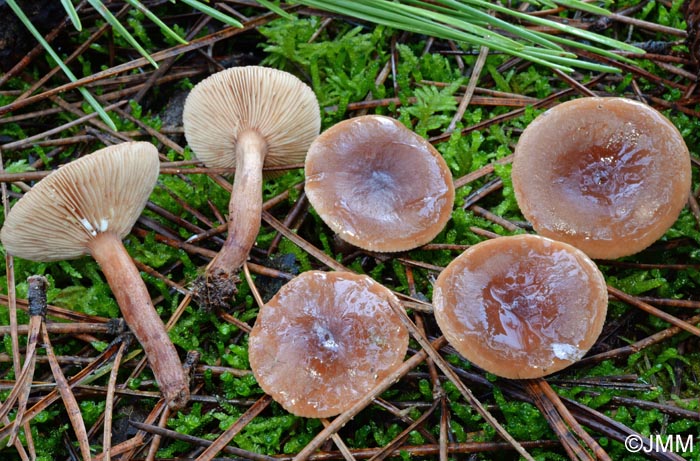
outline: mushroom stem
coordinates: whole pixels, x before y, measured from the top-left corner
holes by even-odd
[[[237,273],[247,258],[250,250],[254,244],[260,227],[262,208],[262,173],[264,160],[268,150],[266,141],[257,131],[248,129],[239,133],[236,145],[236,170],[229,207],[228,235],[223,247],[207,268],[207,279],[215,278],[222,282],[227,279],[234,283]]]
[[[91,254],[100,266],[115,297],[125,321],[143,348],[156,380],[167,403],[173,409],[182,408],[189,399],[189,383],[174,345],[171,341],[164,325],[153,305],[149,293],[134,264],[118,236],[110,232],[99,234],[89,242],[88,247]]]

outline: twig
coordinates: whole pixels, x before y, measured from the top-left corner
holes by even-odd
[[[64,375],[53,351],[48,333],[45,328],[41,328],[42,336],[50,367],[56,383],[56,386],[61,396],[69,419],[76,435],[83,460],[88,461],[92,459],[87,433],[79,406]],[[39,289],[42,292],[37,296],[43,299],[43,315],[46,311],[46,289],[48,285],[44,278]]]
[[[126,326],[122,319],[112,319],[115,321],[107,323],[84,323],[80,322],[74,323],[45,323],[45,327],[49,333],[73,335],[90,334],[99,334],[118,335],[125,331]],[[17,333],[21,335],[28,334],[31,329],[31,325],[26,324],[24,325],[17,325]],[[3,336],[11,332],[12,326],[0,326],[0,336]]]
[[[381,461],[388,457],[392,452],[399,448],[412,431],[421,426],[435,411],[440,401],[441,400],[435,400],[432,406],[410,425],[400,433],[389,443],[384,446],[380,451],[370,458],[370,461]]]
[[[142,423],[137,421],[129,421],[129,424],[135,427],[139,430],[170,438],[205,447],[210,447],[213,443],[212,441],[196,437],[160,427]],[[256,453],[230,446],[225,446],[221,451],[238,457],[255,461],[279,461],[279,458]]]
[[[131,61],[77,80],[51,89],[44,92],[10,104],[0,107],[0,115],[10,112],[45,99],[53,95],[77,88],[96,81],[104,79],[117,74],[124,73],[148,65],[148,61],[144,58],[138,58]],[[267,13],[256,18],[245,24],[244,28],[229,27],[192,41],[185,45],[179,45],[151,54],[152,59],[158,62],[174,56],[178,56],[190,51],[209,46],[217,42],[248,31],[266,23],[277,17],[275,13]]]
[[[80,409],[76,399],[71,390],[68,382],[62,372],[60,366],[56,360],[50,341],[48,334],[42,327],[42,334],[52,372],[56,381],[56,385],[60,393],[70,421],[76,435],[83,460],[89,461],[92,459],[90,449],[87,433]]]
[[[116,347],[119,342],[115,341],[104,351],[87,366],[67,381],[70,387],[76,386],[85,380],[95,371],[110,359],[116,352]],[[54,389],[38,401],[32,407],[28,409],[21,422],[23,424],[28,422],[54,402],[61,397],[57,389]],[[6,425],[0,429],[0,439],[8,437],[12,429],[12,425]]]
[[[471,405],[495,430],[505,441],[509,442],[518,453],[524,458],[530,461],[534,461],[534,459],[507,431],[488,411],[459,378],[445,360],[422,334],[408,316],[402,306],[390,301],[392,307],[415,340],[420,344],[423,349],[434,362],[443,372],[448,379],[452,382],[462,395]]]
[[[113,457],[117,455],[122,455],[121,459],[131,459],[134,452],[143,446],[145,437],[147,433],[144,431],[139,430],[135,436],[112,447],[111,452]],[[160,399],[155,405],[144,421],[145,424],[152,424],[167,407],[167,405],[164,399]],[[94,461],[99,461],[106,459],[103,452],[94,457]]]
[[[74,126],[79,125],[87,121],[95,118],[99,116],[98,112],[93,112],[59,126],[33,136],[21,139],[21,140],[5,144],[0,147],[4,151],[20,149],[30,146],[36,141],[45,138],[54,134],[60,133]],[[120,101],[105,107],[106,111],[116,108],[126,103],[128,101]]]
[[[477,205],[472,205],[469,209],[476,215],[484,218],[498,225],[511,232],[516,232],[520,230],[518,226],[511,222]]]
[[[27,404],[34,375],[36,359],[36,347],[41,331],[41,327],[46,311],[46,278],[39,276],[32,276],[28,278],[29,289],[28,293],[30,317],[30,327],[28,333],[27,347],[24,366],[16,380],[15,386],[0,410],[0,418],[4,419],[16,401],[18,407],[13,426],[8,443],[8,447],[14,443],[22,425],[22,420],[27,408]]]
[[[696,327],[685,321],[683,321],[651,305],[639,300],[633,296],[627,294],[620,290],[610,286],[608,286],[608,293],[618,299],[643,310],[671,324],[699,337],[700,335],[700,328]]]
[[[262,219],[275,229],[302,249],[333,270],[342,271],[348,271],[347,268],[325,253],[309,243],[297,234],[291,231],[267,211],[262,211]]]
[[[566,426],[562,417],[556,410],[552,402],[544,395],[540,389],[539,382],[543,381],[527,380],[525,387],[533,401],[557,436],[561,442],[564,449],[571,460],[590,461],[595,461],[591,455],[581,447],[576,439]]]
[[[604,361],[604,360],[620,358],[633,354],[653,345],[661,342],[683,331],[680,327],[672,326],[647,337],[632,344],[583,358],[573,366],[586,366]],[[700,322],[700,314],[687,319],[688,324],[694,324]]]
[[[606,17],[620,22],[632,25],[636,27],[660,33],[679,37],[683,38],[687,37],[687,31],[646,21],[616,13],[611,13]]]
[[[90,315],[77,312],[71,310],[52,305],[47,305],[47,315],[54,317],[77,322],[98,323],[108,323],[113,320],[108,318]],[[25,311],[28,311],[28,301],[23,299],[16,299],[17,307]],[[0,294],[0,305],[10,305],[10,297]]]
[[[152,438],[145,461],[154,461],[161,443],[162,437],[156,433]],[[158,425],[161,427],[165,427],[169,418],[171,413],[171,409],[166,406],[163,411],[160,417]],[[105,455],[106,460],[110,458]]]
[[[320,432],[298,453],[293,457],[294,461],[302,461],[310,458],[315,451],[333,434],[339,430],[346,424],[357,414],[401,377],[424,361],[428,356],[426,351],[422,350],[407,360],[399,367],[379,382],[375,388],[368,392],[350,408],[337,417],[326,427]],[[433,343],[434,347],[438,348],[445,344],[444,338],[440,338]]]
[[[578,421],[573,416],[547,381],[540,378],[537,382],[539,389],[542,393],[552,404],[554,408],[563,420],[584,443],[591,449],[597,460],[602,461],[612,461],[609,456],[592,436],[582,428]]]
[[[105,397],[104,423],[103,438],[103,452],[106,459],[111,459],[112,419],[115,395],[116,383],[118,372],[123,356],[129,345],[131,336],[127,334],[121,344],[115,356],[113,366],[109,378],[107,386],[107,393]]]
[[[10,330],[10,339],[12,347],[12,357],[13,369],[15,376],[19,376],[21,372],[21,367],[19,345],[19,334],[17,330],[17,306],[16,291],[14,271],[14,259],[9,253],[5,252],[7,287],[8,293],[7,298],[9,310]],[[31,459],[34,459],[36,456],[32,433],[27,422],[24,428],[29,452]],[[6,220],[10,209],[6,184],[0,184],[0,192],[2,195],[3,213]],[[18,450],[22,458],[26,458],[27,454],[20,442],[17,442]],[[0,173],[4,172],[3,151],[0,147]],[[9,423],[9,419],[6,416],[0,419],[5,424]]]
[[[466,210],[472,206],[477,202],[491,193],[502,188],[503,186],[503,182],[499,177],[490,181],[480,188],[468,196],[465,200],[462,208]]]
[[[262,308],[265,304],[252,278],[247,262],[244,262],[243,266],[243,270],[245,278],[250,288],[257,305],[258,305],[258,308]]]
[[[271,401],[271,397],[265,394],[252,406],[244,413],[240,416],[238,420],[225,431],[201,454],[197,457],[196,461],[211,461],[247,424],[267,407]]]
[[[479,55],[474,65],[467,88],[462,98],[455,114],[445,132],[445,133],[449,133],[453,132],[457,124],[462,118],[473,96],[481,73],[490,49],[484,45],[480,47]]]
[[[338,433],[333,433],[331,438],[337,447],[340,453],[345,461],[355,461],[354,457],[347,446],[339,435]],[[321,421],[324,427],[328,427],[330,425],[330,421],[326,418],[322,418]]]

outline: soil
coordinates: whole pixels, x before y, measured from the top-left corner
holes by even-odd
[[[27,29],[12,11],[5,0],[0,0],[0,16],[2,20],[2,27],[0,27],[0,68],[4,71],[8,71],[30,50],[37,44]],[[59,2],[51,0],[17,0],[18,5],[40,32],[45,33],[56,27],[65,17],[65,12]]]

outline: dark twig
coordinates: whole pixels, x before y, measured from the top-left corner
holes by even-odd
[[[36,356],[36,348],[41,331],[41,327],[46,313],[46,291],[48,282],[41,276],[30,276],[28,280],[28,294],[30,323],[28,333],[27,347],[24,366],[16,380],[15,386],[0,410],[0,419],[4,419],[17,401],[17,411],[9,440],[10,444],[14,443],[22,424],[23,417],[25,413],[35,370]]]
[[[450,133],[455,130],[456,125],[462,118],[473,96],[479,78],[489,52],[489,48],[485,46],[481,46],[477,60],[474,65],[466,90],[461,100],[457,110],[446,131],[446,133]]]
[[[385,377],[377,386],[356,402],[353,406],[337,417],[326,427],[320,432],[298,453],[294,457],[294,461],[302,461],[310,458],[315,451],[333,434],[339,430],[357,414],[383,392],[389,388],[392,384],[409,371],[417,366],[427,358],[427,352],[424,350],[415,354],[394,371]],[[433,343],[433,347],[440,348],[445,342],[444,338],[440,338]]]
[[[401,305],[391,302],[392,307],[415,340],[420,344],[423,349],[428,355],[460,392],[465,399],[495,430],[503,439],[510,443],[519,454],[526,459],[534,461],[532,457],[503,427],[488,411],[458,377],[454,372],[451,367],[424,336],[411,320],[406,313]]]
[[[632,344],[584,358],[575,364],[577,366],[586,366],[604,361],[605,360],[623,358],[674,336],[684,330],[677,326],[673,326],[662,330]],[[687,319],[687,324],[695,324],[700,322],[700,314]]]
[[[608,293],[618,299],[643,310],[671,324],[697,336],[700,336],[700,328],[696,327],[688,322],[680,320],[676,317],[671,315],[632,296],[627,294],[620,290],[610,286],[608,286]]]
[[[578,441],[567,427],[561,415],[557,411],[551,400],[542,391],[540,385],[544,380],[529,380],[525,383],[525,387],[534,403],[543,415],[561,442],[564,449],[571,460],[588,461],[595,461],[591,455],[579,445]]]
[[[112,370],[110,372],[105,400],[103,439],[103,454],[106,459],[111,459],[112,421],[113,409],[115,398],[116,381],[123,356],[129,345],[130,341],[130,336],[125,336],[115,356]]]
[[[248,423],[268,406],[271,401],[271,397],[267,395],[262,397],[252,406],[232,425],[223,433],[201,454],[197,457],[197,461],[209,461],[215,457]]]
[[[57,361],[51,345],[48,333],[42,327],[42,335],[50,366],[56,382],[56,386],[61,397],[70,421],[78,441],[80,450],[83,460],[88,461],[92,459],[87,433],[80,408],[68,382],[65,377]]]

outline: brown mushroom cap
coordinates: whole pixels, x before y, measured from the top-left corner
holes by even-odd
[[[141,213],[155,185],[159,172],[159,159],[156,147],[147,142],[127,142],[96,151],[61,167],[36,184],[12,209],[0,233],[2,242],[9,253],[15,256],[34,261],[56,261],[76,258],[89,253],[87,245],[97,234],[108,231],[117,235],[121,240],[128,234]]]
[[[569,101],[552,108],[535,119],[522,134],[515,150],[512,174],[515,195],[522,212],[539,234],[569,243],[581,249],[591,257],[611,259],[639,252],[661,237],[675,221],[687,200],[691,185],[691,173],[689,152],[678,129],[659,112],[641,103],[621,98],[602,98],[592,97]]]
[[[438,324],[451,345],[464,357],[478,366],[499,376],[516,379],[541,377],[562,369],[583,357],[599,336],[606,316],[607,306],[607,293],[605,281],[597,267],[583,252],[568,244],[533,235],[522,235],[510,237],[502,237],[480,243],[468,249],[445,268],[436,281],[433,297],[435,316]]]
[[[336,415],[350,407],[402,363],[408,344],[408,333],[388,301],[398,302],[390,291],[367,276],[343,272],[328,273],[308,270],[289,282],[262,308],[250,335],[249,356],[252,370],[261,387],[288,411],[298,416],[320,418]]]
[[[198,158],[210,167],[229,168],[236,166],[236,146],[239,133],[252,130],[258,133],[265,140],[268,150],[265,159],[265,166],[280,166],[303,161],[309,145],[320,132],[320,110],[315,94],[307,85],[293,75],[279,70],[257,66],[234,67],[213,74],[196,85],[188,97],[183,112],[183,123],[188,143]]]
[[[358,247],[372,251],[391,252],[408,250],[430,242],[444,227],[450,217],[454,200],[454,190],[451,174],[444,160],[431,144],[391,117],[368,115],[342,121],[321,134],[311,145],[305,163],[306,184],[305,188],[309,201],[327,225],[344,240]]]

